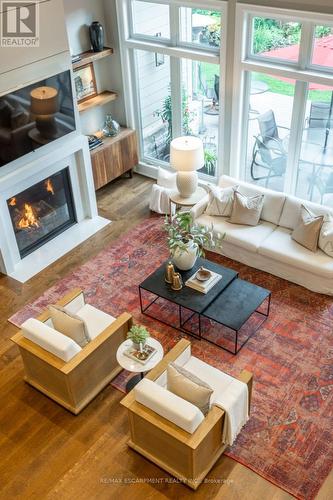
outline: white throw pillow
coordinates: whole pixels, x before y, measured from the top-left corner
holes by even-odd
[[[170,363],[167,367],[167,389],[173,393],[198,407],[203,414],[206,416],[210,408],[210,399],[213,392],[213,389],[207,384],[195,375],[184,368],[174,363]]]
[[[317,252],[319,235],[323,224],[324,216],[315,216],[305,205],[301,205],[301,211],[299,217],[298,223],[291,235],[291,238],[301,245],[313,252]]]
[[[85,321],[78,316],[65,310],[63,307],[56,305],[49,305],[48,308],[55,330],[56,330],[66,336],[71,338],[82,348],[90,342],[90,338],[88,330]]]
[[[325,217],[321,230],[318,243],[319,248],[328,255],[333,258],[333,218],[329,217],[327,217],[326,219]]]
[[[213,216],[225,216],[229,217],[231,214],[234,198],[234,194],[238,187],[237,185],[224,188],[222,188],[213,185],[209,185],[209,201],[206,209],[205,214]]]
[[[165,188],[175,190],[177,189],[176,183],[176,179],[177,173],[170,172],[164,169],[159,167],[158,171],[157,184],[158,185]]]
[[[233,224],[239,224],[243,225],[256,226],[259,222],[264,202],[264,194],[260,194],[252,197],[247,197],[237,191],[235,193],[231,215],[229,222]]]

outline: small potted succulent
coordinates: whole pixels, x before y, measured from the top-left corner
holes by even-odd
[[[150,335],[148,331],[144,326],[140,325],[133,325],[127,334],[127,338],[131,340],[135,349],[139,351],[144,348],[147,339]]]

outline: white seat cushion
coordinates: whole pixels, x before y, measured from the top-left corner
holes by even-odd
[[[257,226],[250,226],[237,224],[237,225],[229,223],[227,218],[223,217],[209,216],[204,214],[196,220],[196,223],[209,226],[214,225],[214,231],[222,234],[226,232],[225,241],[245,249],[256,252],[264,240],[273,232],[276,227],[274,224],[261,220]],[[222,249],[223,247],[223,241],[222,243]]]
[[[325,277],[332,276],[333,278],[333,259],[319,249],[315,252],[310,251],[299,244],[291,238],[291,230],[285,228],[277,227],[274,232],[265,239],[258,251],[259,254],[269,257],[275,260],[307,271],[311,273]],[[271,270],[274,274],[274,269]]]
[[[263,208],[261,214],[261,219],[276,225],[279,223],[280,218],[284,204],[286,199],[286,195],[282,193],[264,188],[260,186],[254,185],[241,181],[235,179],[231,177],[223,175],[219,180],[219,186],[222,187],[237,185],[239,186],[238,191],[246,196],[255,196],[259,194],[265,194]]]
[[[144,378],[134,387],[135,400],[184,430],[192,434],[204,419],[204,415],[202,413],[197,407],[150,380]]]
[[[279,223],[280,226],[293,230],[297,225],[299,220],[301,208],[302,204],[312,212],[316,216],[325,215],[329,215],[333,216],[333,210],[327,207],[315,203],[302,200],[292,196],[288,196],[284,205]]]
[[[82,291],[81,293],[74,298],[74,299],[67,303],[64,307],[64,309],[70,313],[74,314],[78,313],[76,312],[83,307],[85,303],[84,293]]]
[[[85,304],[82,308],[77,311],[76,315],[84,321],[87,327],[89,335],[92,341],[95,338],[103,331],[115,321],[114,317],[100,310],[89,304]]]
[[[23,336],[52,354],[67,362],[73,358],[76,354],[82,350],[80,346],[75,341],[36,319],[30,318],[23,323],[21,328],[22,330]]]
[[[187,361],[183,367],[190,372],[194,374],[208,384],[213,389],[213,393],[211,397],[211,404],[213,404],[220,393],[225,391],[234,378],[221,371],[216,368],[193,356]]]

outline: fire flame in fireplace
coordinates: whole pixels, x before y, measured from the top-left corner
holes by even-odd
[[[16,197],[14,197],[9,200],[9,205],[12,206],[16,206]]]
[[[26,203],[25,205],[24,203],[24,214],[22,218],[18,221],[17,226],[17,227],[21,229],[25,229],[33,227],[40,227],[40,225],[38,219],[32,206]]]
[[[48,192],[52,194],[53,196],[54,194],[54,188],[52,183],[50,179],[47,179],[45,182],[45,187],[47,191]]]

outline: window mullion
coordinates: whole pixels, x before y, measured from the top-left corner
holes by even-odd
[[[314,29],[312,23],[308,22],[302,22],[302,28],[300,44],[299,61],[299,66],[302,71],[308,67],[309,67],[311,61],[312,49],[313,37]]]
[[[181,75],[181,60],[177,58],[171,57],[170,60],[170,71],[171,81],[170,85],[171,89],[172,115],[172,137],[174,138],[182,135],[182,108]]]
[[[171,4],[170,7],[170,32],[171,46],[176,47],[179,45],[180,33],[179,35],[180,27],[180,21],[179,17],[180,13],[179,7],[177,5]]]
[[[144,143],[142,121],[141,107],[140,104],[139,87],[135,85],[132,89],[132,106],[130,106],[132,121],[132,127],[138,129],[139,139],[140,156],[143,157],[144,155]],[[140,81],[139,80],[137,61],[137,54],[132,49],[129,53],[129,63],[130,65],[132,78],[134,77],[136,82]],[[138,127],[133,124],[140,124]]]
[[[173,138],[177,137],[182,135],[182,92],[181,69],[181,58],[172,57],[170,58],[171,86],[172,118],[172,134]],[[180,7],[175,4],[170,4],[170,31],[171,45],[176,48],[179,45],[180,35]]]
[[[299,159],[302,145],[303,129],[303,124],[305,119],[306,103],[308,83],[297,81],[295,91],[292,117],[291,124],[291,129],[288,147],[289,154],[288,155],[287,169],[286,170],[284,188],[285,192],[293,194],[296,192],[299,163]]]
[[[127,25],[127,37],[131,37],[130,38],[134,36],[134,22],[133,5],[132,0],[128,0],[127,3],[127,16],[128,20]]]

